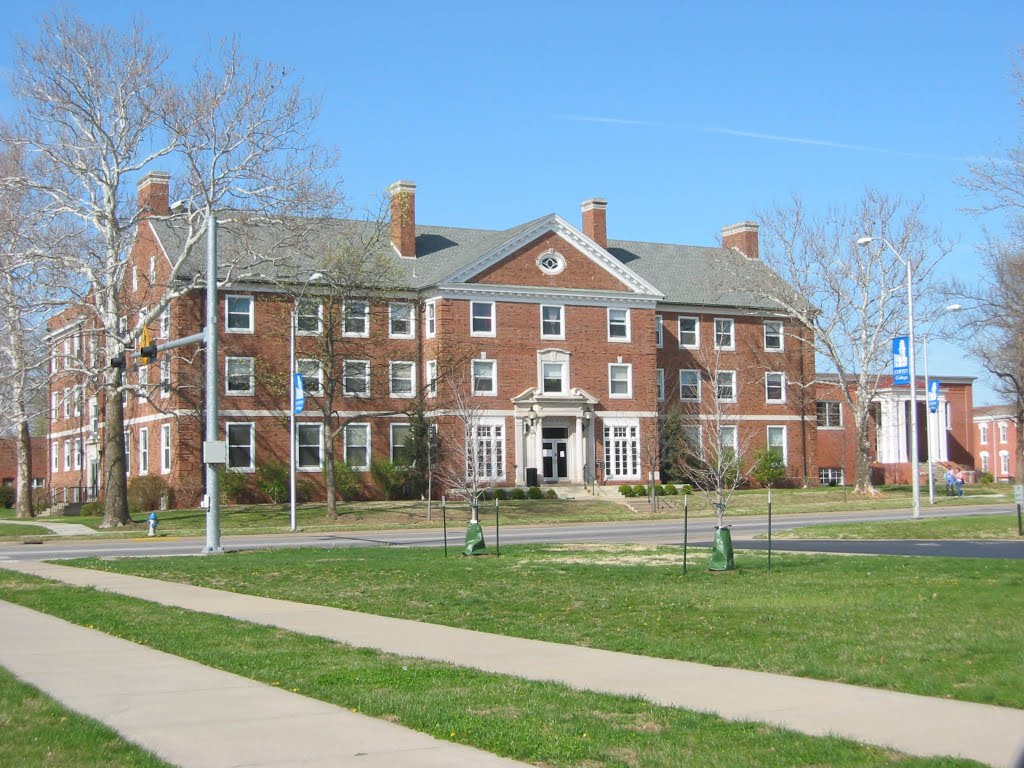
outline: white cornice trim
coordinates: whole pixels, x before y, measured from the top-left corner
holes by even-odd
[[[445,299],[484,298],[508,302],[531,303],[556,300],[560,303],[568,305],[595,305],[606,306],[610,304],[621,305],[638,308],[655,308],[658,297],[634,294],[597,291],[575,292],[563,289],[532,287],[506,286],[474,283],[456,284],[445,283],[438,286],[437,291],[432,297]]]

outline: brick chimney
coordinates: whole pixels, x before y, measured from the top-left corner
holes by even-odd
[[[593,198],[585,201],[581,204],[582,214],[582,232],[603,248],[607,248],[607,223],[606,219],[607,205],[607,200],[599,198]]]
[[[407,258],[416,258],[415,227],[415,194],[416,184],[410,181],[400,180],[390,185],[388,189],[390,200],[390,224],[392,244],[400,256]]]
[[[749,258],[754,259],[759,259],[759,248],[758,223],[750,221],[746,221],[723,227],[722,232],[722,239],[723,247],[736,249]]]
[[[169,184],[170,174],[163,171],[151,171],[139,180],[137,187],[139,212],[144,215],[166,216],[170,214],[169,199]]]

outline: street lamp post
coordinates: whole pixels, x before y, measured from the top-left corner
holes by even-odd
[[[859,238],[856,242],[858,246],[866,246],[876,240],[885,244],[906,267],[906,274],[908,309],[909,378],[910,418],[911,435],[910,446],[910,460],[912,477],[913,519],[919,519],[921,515],[920,500],[919,453],[918,421],[917,414],[915,348],[912,279],[913,270],[911,257],[905,257],[885,238],[869,236]]]
[[[933,415],[929,404],[926,414],[926,429],[929,499],[929,504],[934,506],[935,500],[933,461],[933,447],[937,446],[938,440],[933,431]],[[922,342],[924,373],[924,382],[927,404],[930,391],[930,382],[928,364],[928,341],[929,337],[926,333],[922,338]],[[961,304],[951,304],[944,308],[943,313],[961,310]]]
[[[296,359],[295,342],[299,305],[303,299],[310,283],[323,277],[320,272],[313,272],[306,281],[296,300],[291,313],[290,332],[290,376],[289,380],[290,400],[290,461],[289,470],[290,492],[290,531],[296,531],[296,458],[297,446],[296,423],[296,388],[295,384],[296,372]]]

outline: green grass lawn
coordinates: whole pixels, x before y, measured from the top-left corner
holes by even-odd
[[[500,520],[502,525],[547,524],[665,519],[682,515],[683,496],[664,496],[660,512],[636,512],[611,499],[580,496],[574,500],[500,501]],[[320,531],[442,527],[441,502],[434,502],[429,521],[426,503],[421,501],[357,502],[339,504],[339,517],[335,520],[327,520],[323,503],[298,504],[296,515],[297,527],[304,531]],[[819,487],[804,489],[777,489],[772,492],[774,514],[803,514],[857,510],[876,510],[908,508],[912,505],[909,485],[881,488],[877,496],[863,497],[839,487]],[[255,505],[223,505],[221,509],[221,532],[226,535],[287,532],[290,527],[290,510],[287,504],[259,504]],[[166,536],[202,535],[205,530],[206,511],[201,509],[176,509],[159,512],[159,534]],[[984,504],[1007,503],[1009,490],[994,486],[973,486],[961,499],[939,497],[940,506],[947,508]],[[728,516],[767,514],[767,490],[751,490],[734,493],[727,511]],[[137,536],[146,532],[146,513],[135,513],[132,526],[102,532],[109,536]],[[696,517],[710,517],[715,513],[702,493],[694,493],[688,497],[689,513]],[[57,522],[79,523],[98,529],[103,518],[95,515],[52,518]],[[452,503],[447,506],[449,523],[468,520],[468,507],[462,503]],[[491,522],[495,514],[493,500],[482,506],[482,517]],[[13,517],[13,510],[0,510],[0,520]]]
[[[267,627],[165,607],[95,590],[69,587],[0,570],[0,589],[8,600],[202,663],[422,731],[444,740],[466,744],[507,757],[548,767],[627,768],[641,765],[647,768],[711,768],[723,765],[779,767],[798,766],[884,766],[896,761],[905,766],[975,766],[969,760],[914,758],[836,738],[815,738],[760,724],[727,722],[713,716],[653,705],[642,700],[575,691],[557,684],[533,682],[425,661],[392,656]],[[3,740],[12,756],[2,765],[23,766],[47,765],[6,735]],[[227,562],[233,557],[202,559],[204,563]],[[120,765],[112,760],[98,760],[88,765]],[[462,562],[470,568],[493,561]]]
[[[707,552],[697,555],[687,576],[682,573],[680,549],[674,547],[565,545],[503,548],[501,558],[444,558],[440,550],[412,548],[293,550],[230,554],[223,557],[86,561],[90,567],[249,593],[523,637],[857,684],[1024,708],[1024,561],[776,555],[768,573],[764,553],[738,553],[739,571],[716,575],[706,571]]]
[[[909,520],[810,526],[786,531],[775,534],[774,538],[805,539],[971,539],[976,540],[1019,539],[1017,513],[1008,513],[951,518]]]
[[[110,768],[171,768],[168,764],[135,745],[124,740],[107,726],[65,708],[33,687],[24,684],[0,666],[0,764],[8,768],[36,768],[44,765],[65,768],[93,768],[98,765]]]
[[[0,537],[11,536],[34,536],[53,535],[52,531],[44,527],[35,525],[26,525],[6,523],[0,522]]]

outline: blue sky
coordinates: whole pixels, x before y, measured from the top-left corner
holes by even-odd
[[[502,229],[553,211],[578,224],[580,201],[598,195],[608,200],[609,238],[713,245],[720,229],[800,193],[810,209],[855,203],[867,185],[926,204],[926,218],[960,243],[942,269],[969,279],[977,273],[982,226],[1000,230],[997,218],[981,222],[961,210],[973,202],[955,183],[968,158],[992,154],[1024,130],[1009,81],[1013,50],[1024,43],[1024,3],[1012,2],[669,2],[328,2],[206,2],[202,4],[109,2],[67,3],[91,22],[122,25],[141,12],[181,67],[224,36],[239,35],[244,50],[292,68],[322,101],[321,138],[342,150],[342,170],[352,205],[369,207],[390,182],[402,178],[417,182],[417,219],[425,224]],[[53,7],[45,2],[5,9],[7,35],[0,37],[0,67],[10,67],[14,34],[34,38],[37,16]],[[979,366],[961,357],[954,334],[949,343],[932,342],[929,354],[932,375],[984,375]],[[975,392],[975,403],[995,402],[983,379]],[[0,92],[0,112],[9,113],[12,101]]]

